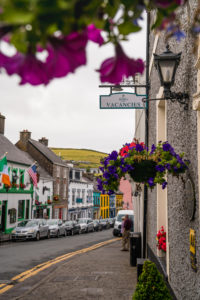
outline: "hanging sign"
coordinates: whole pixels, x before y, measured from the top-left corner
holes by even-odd
[[[122,92],[118,93],[114,93],[109,95],[100,95],[100,109],[144,109],[146,108],[146,104],[141,100],[147,97],[145,96],[147,95],[138,95],[135,93]]]
[[[197,272],[197,268],[196,253],[195,237],[195,231],[192,229],[190,229],[190,260],[192,269],[196,272]]]

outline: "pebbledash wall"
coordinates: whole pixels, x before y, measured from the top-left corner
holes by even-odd
[[[149,255],[157,259],[160,255],[156,246],[156,234],[162,223],[160,216],[164,214],[163,224],[167,232],[167,242],[166,267],[163,265],[166,271],[170,285],[174,292],[177,299],[200,299],[200,249],[199,210],[198,159],[197,113],[193,108],[193,98],[197,91],[197,86],[200,85],[200,79],[197,83],[197,71],[196,63],[198,54],[194,51],[196,42],[199,42],[199,54],[200,52],[200,44],[199,40],[194,38],[188,28],[188,24],[193,20],[198,1],[190,0],[185,8],[181,8],[179,12],[179,17],[182,27],[186,33],[186,38],[178,42],[173,38],[167,40],[171,50],[175,53],[182,52],[181,61],[176,74],[175,83],[171,90],[177,92],[188,92],[190,97],[188,110],[184,110],[184,106],[176,102],[164,101],[149,102],[149,145],[155,144],[161,136],[165,138],[174,148],[177,153],[184,152],[187,159],[191,161],[188,173],[183,176],[186,182],[190,175],[195,187],[196,209],[194,218],[191,222],[188,213],[186,198],[186,190],[184,182],[180,179],[168,175],[167,179],[168,183],[166,191],[162,191],[157,187],[152,191],[148,191],[147,232],[147,246]],[[152,64],[152,52],[159,54],[166,50],[165,35],[156,36],[153,32],[150,35],[150,98],[154,98],[162,96],[162,91],[156,69]],[[197,272],[192,269],[190,258],[190,229],[195,229],[196,246]],[[150,18],[154,18],[153,12]]]

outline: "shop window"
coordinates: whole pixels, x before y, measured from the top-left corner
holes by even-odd
[[[10,210],[9,208],[8,213],[10,217],[10,224],[17,222],[16,221],[16,209],[14,208],[11,209]]]
[[[25,204],[25,200],[19,200],[18,203],[18,219],[23,219],[24,217]]]

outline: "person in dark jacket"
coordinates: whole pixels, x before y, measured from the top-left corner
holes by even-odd
[[[129,242],[130,231],[132,227],[132,222],[128,215],[126,215],[124,220],[123,223],[122,241],[122,247],[121,251],[129,251],[129,244],[130,240]]]

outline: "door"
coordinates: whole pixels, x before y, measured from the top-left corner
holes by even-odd
[[[62,219],[62,208],[59,208],[59,219]]]
[[[7,214],[7,201],[3,201],[2,204],[2,213],[1,222],[0,227],[1,225],[0,230],[3,232],[5,232],[6,228]]]

